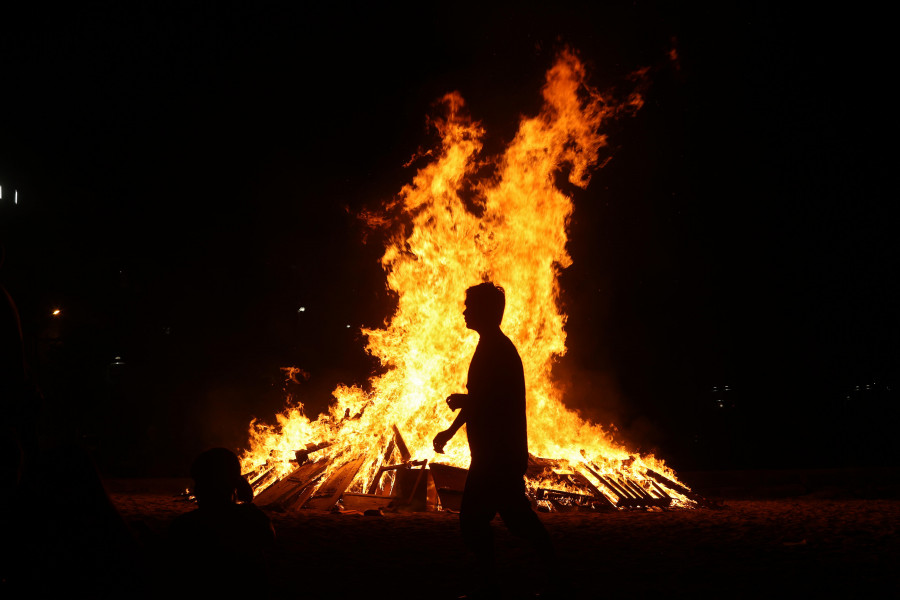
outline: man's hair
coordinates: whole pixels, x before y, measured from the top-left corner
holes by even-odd
[[[468,303],[485,317],[499,326],[502,320],[505,307],[505,294],[503,288],[490,282],[485,282],[471,287],[466,290],[466,299]]]

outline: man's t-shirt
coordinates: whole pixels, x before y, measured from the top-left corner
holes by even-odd
[[[527,437],[524,370],[518,352],[508,337],[499,331],[481,336],[469,368],[467,386],[470,400],[466,408],[466,427],[472,459],[472,468],[508,471],[524,475],[527,467],[528,452]]]

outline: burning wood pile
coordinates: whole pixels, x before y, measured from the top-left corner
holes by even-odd
[[[573,210],[572,200],[557,187],[557,178],[565,175],[572,185],[586,187],[606,140],[600,129],[613,116],[640,108],[642,98],[635,92],[617,103],[590,86],[583,66],[572,51],[564,51],[548,72],[543,90],[544,105],[537,117],[523,118],[517,134],[501,157],[481,157],[483,127],[465,115],[463,98],[456,92],[442,98],[446,116],[431,121],[441,138],[440,147],[416,158],[426,163],[380,214],[367,215],[370,226],[386,228],[389,239],[382,260],[389,288],[397,294],[397,310],[383,329],[363,329],[369,351],[387,370],[370,380],[368,387],[338,386],[328,412],[311,421],[298,403],[277,416],[277,426],[251,422],[250,445],[241,462],[256,492],[256,504],[289,508],[362,510],[385,508],[418,510],[458,508],[469,458],[464,435],[457,436],[440,456],[435,454],[430,440],[453,420],[443,401],[451,393],[465,391],[466,368],[477,344],[477,335],[465,328],[462,316],[466,288],[489,279],[506,290],[506,310],[501,328],[519,350],[526,378],[529,450],[532,454],[527,477],[530,496],[546,510],[695,506],[700,499],[678,481],[673,471],[653,456],[635,456],[600,427],[566,408],[550,374],[555,359],[565,353],[565,315],[560,312],[558,273],[572,263],[566,251],[568,222]]]
[[[256,477],[250,482],[255,491],[262,489],[254,498],[257,505],[275,510],[288,511],[303,508],[338,511],[360,511],[384,510],[411,511],[459,510],[466,477],[466,469],[440,463],[429,464],[427,459],[413,460],[399,430],[393,426],[394,437],[386,448],[382,462],[366,492],[346,491],[367,459],[363,454],[343,461],[332,455],[310,460],[309,455],[331,447],[327,442],[296,452],[296,468],[287,476],[273,481],[269,472],[247,474]],[[633,478],[624,473],[601,475],[596,465],[582,464],[583,472],[578,470],[566,471],[561,461],[531,457],[527,475],[532,499],[539,508],[548,511],[592,510],[597,511],[618,508],[639,508],[684,506],[682,497],[702,506],[707,501],[680,484],[650,469],[645,469],[643,479]],[[335,461],[339,463],[326,478],[326,473]],[[381,481],[386,474],[393,474],[392,481]],[[586,474],[591,475],[601,486],[593,484]]]

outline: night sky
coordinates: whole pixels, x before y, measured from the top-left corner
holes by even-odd
[[[415,172],[402,164],[436,139],[425,123],[437,97],[458,89],[489,132],[485,148],[496,151],[513,136],[520,115],[537,111],[544,74],[563,45],[572,46],[587,64],[595,87],[627,86],[628,73],[649,66],[650,85],[643,110],[610,126],[606,165],[585,190],[574,190],[570,249],[575,265],[562,275],[563,303],[569,316],[569,351],[556,372],[572,406],[604,424],[615,423],[624,439],[685,469],[839,466],[897,462],[890,431],[898,398],[898,256],[888,171],[894,160],[891,32],[885,15],[781,8],[780,3],[749,3],[733,8],[653,2],[467,9],[459,3],[429,7],[310,10],[297,4],[231,4],[155,3],[142,9],[116,2],[65,8],[36,5],[0,13],[0,239],[6,254],[0,277],[21,312],[28,361],[43,394],[41,434],[46,445],[76,441],[90,447],[104,475],[182,474],[196,452],[211,445],[242,446],[250,417],[272,420],[290,391],[315,412],[324,408],[335,383],[363,383],[374,367],[357,329],[381,324],[393,309],[380,267],[381,239],[367,234],[356,214],[390,199]],[[295,365],[310,373],[305,384],[285,386],[280,368]]]

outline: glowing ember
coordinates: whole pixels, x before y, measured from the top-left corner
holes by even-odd
[[[613,105],[586,83],[584,67],[572,52],[564,51],[545,77],[543,108],[538,116],[521,120],[519,131],[503,155],[492,160],[493,176],[478,180],[487,160],[480,156],[484,129],[466,116],[462,96],[453,92],[442,99],[447,116],[434,122],[443,142],[431,161],[400,192],[390,209],[402,213],[405,225],[390,240],[382,259],[389,287],[397,294],[398,308],[385,329],[366,329],[367,350],[389,370],[370,381],[371,393],[359,387],[338,386],[329,412],[311,422],[299,403],[277,416],[277,426],[251,423],[250,448],[243,456],[243,468],[262,481],[257,490],[295,470],[298,449],[311,459],[328,456],[330,463],[320,482],[349,461],[362,461],[348,492],[367,492],[382,463],[397,426],[412,457],[467,468],[469,458],[464,435],[457,435],[442,455],[435,455],[431,442],[434,434],[448,427],[454,417],[443,401],[451,393],[465,391],[466,371],[477,342],[477,334],[465,328],[462,314],[466,288],[489,279],[506,290],[506,308],[502,329],[515,344],[523,360],[527,390],[529,450],[534,456],[554,458],[554,468],[528,481],[532,490],[545,489],[591,494],[590,487],[614,500],[613,484],[601,480],[609,475],[626,477],[648,491],[654,490],[648,468],[675,481],[674,473],[653,456],[636,457],[597,425],[586,421],[565,406],[550,377],[553,360],[565,353],[565,317],[558,309],[558,273],[572,263],[566,251],[568,221],[573,209],[572,200],[555,186],[556,176],[567,171],[570,183],[585,188],[605,140],[600,127],[619,110],[639,108],[642,99],[634,93],[623,105]],[[665,492],[682,506],[691,502],[670,488]],[[468,204],[459,195],[464,189],[475,194]],[[387,222],[385,213],[372,218],[373,224]],[[391,486],[393,479],[385,476],[377,487]]]

